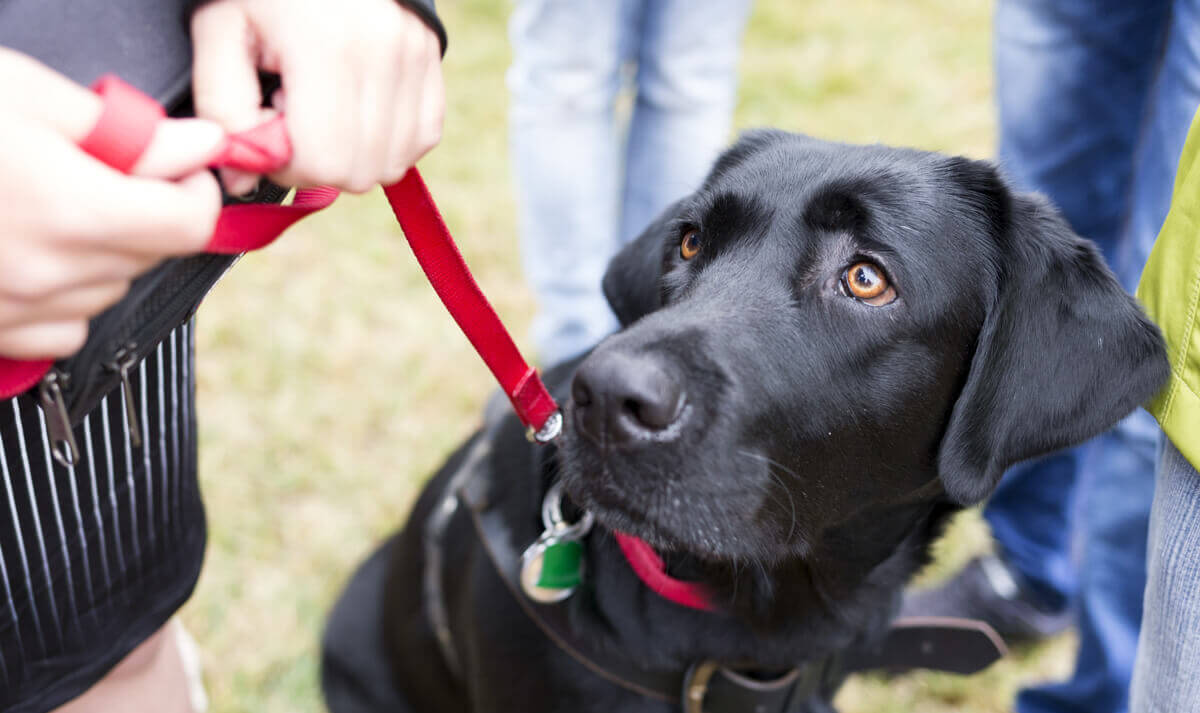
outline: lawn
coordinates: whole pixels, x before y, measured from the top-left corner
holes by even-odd
[[[214,712],[322,712],[316,675],[322,619],[344,579],[373,543],[400,524],[423,482],[449,451],[476,426],[482,402],[494,387],[486,370],[440,306],[413,260],[379,193],[344,198],[332,209],[300,225],[275,246],[245,258],[221,283],[199,314],[201,468],[211,527],[209,557],[196,594],[182,616],[201,644]],[[984,0],[759,0],[746,37],[736,127],[773,126],[849,142],[888,142],[986,158],[992,153],[994,128],[989,55],[990,3]],[[444,142],[421,166],[476,276],[522,344],[533,305],[519,271],[506,140],[506,93],[502,77],[509,59],[506,0],[439,0],[452,42],[444,65],[449,100]],[[857,677],[838,698],[844,713],[1006,711],[1021,684],[1069,673],[1073,641],[1065,637],[1021,652],[973,679],[919,673],[887,681]],[[989,544],[977,515],[967,513],[939,549],[939,562],[923,578],[932,582]]]

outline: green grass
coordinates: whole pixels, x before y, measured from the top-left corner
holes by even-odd
[[[447,317],[417,268],[380,195],[345,197],[331,210],[302,224],[273,248],[245,258],[217,289],[200,313],[201,470],[210,516],[211,544],[199,588],[183,617],[201,644],[214,711],[270,713],[322,711],[316,676],[318,638],[324,614],[357,560],[400,523],[425,478],[476,425],[481,405],[494,386],[480,361]],[[990,4],[982,0],[759,0],[746,37],[736,127],[774,126],[843,141],[892,143],[988,157],[993,145],[989,42]],[[524,348],[532,304],[519,272],[505,127],[507,99],[502,76],[509,59],[505,21],[511,4],[502,0],[441,0],[439,6],[452,38],[445,66],[449,102],[444,142],[421,166],[479,280]],[[1023,651],[976,678],[915,674],[887,681],[855,678],[838,697],[844,713],[1006,711],[1019,685],[1070,671],[1073,643],[1067,636],[1045,646]],[[924,581],[934,581],[990,543],[977,515],[969,512],[959,522]]]

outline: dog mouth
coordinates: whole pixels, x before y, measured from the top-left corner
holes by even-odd
[[[726,519],[712,505],[719,497],[695,492],[686,492],[682,482],[674,479],[633,488],[628,485],[629,478],[614,478],[612,472],[613,464],[604,459],[594,467],[584,470],[568,461],[561,470],[564,491],[571,503],[594,514],[598,525],[610,531],[630,535],[642,540],[661,553],[685,553],[707,560],[722,560],[745,545],[733,529],[723,525]]]
[[[655,521],[654,514],[632,505],[633,499],[618,488],[595,483],[588,479],[564,475],[563,480],[564,491],[570,501],[580,508],[589,511],[595,516],[597,524],[610,531],[623,533],[640,538],[658,550],[671,551],[684,549],[683,543],[673,536],[668,529]],[[602,483],[609,482],[602,472]],[[608,470],[606,465],[602,470]]]

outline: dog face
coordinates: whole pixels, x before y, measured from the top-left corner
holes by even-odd
[[[754,132],[721,157],[700,191],[674,205],[611,262],[603,287],[624,329],[606,340],[581,365],[573,382],[560,460],[567,492],[608,526],[637,535],[663,551],[684,550],[713,560],[777,559],[811,554],[829,534],[903,503],[948,500],[965,506],[987,497],[1009,464],[1084,440],[1106,429],[1152,394],[1167,372],[1161,336],[1114,279],[1093,247],[1075,235],[1044,199],[1014,193],[988,164],[913,150],[834,144],[780,132]]]

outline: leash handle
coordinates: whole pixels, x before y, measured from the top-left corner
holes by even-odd
[[[556,404],[536,372],[525,360],[472,276],[415,166],[397,183],[383,189],[417,259],[440,298],[501,385],[523,423],[540,443],[552,440],[561,431],[562,421]],[[99,119],[79,147],[102,162],[124,173],[129,173],[150,144],[165,111],[153,99],[113,75],[103,76],[92,88],[105,102]],[[236,254],[266,247],[295,222],[332,204],[340,193],[330,186],[298,190],[290,205],[238,204],[223,207],[206,253]],[[209,165],[239,169],[260,174],[275,171],[291,161],[292,149],[282,114],[246,132],[230,134]],[[0,357],[0,400],[22,393],[40,381],[53,365],[52,360],[20,361]]]

